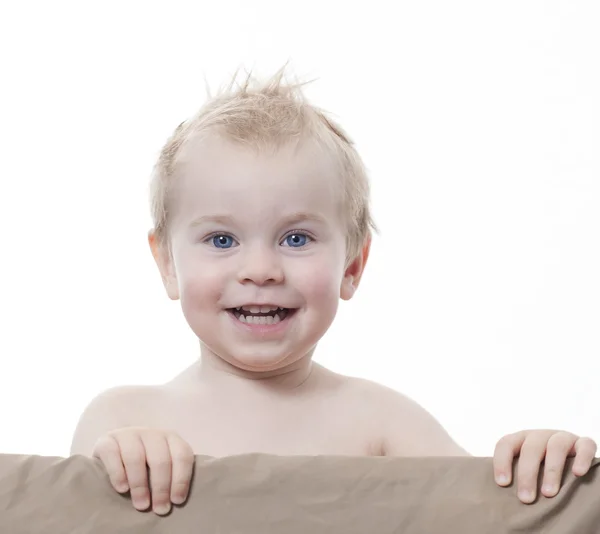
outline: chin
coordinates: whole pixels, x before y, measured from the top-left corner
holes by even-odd
[[[243,371],[264,373],[282,370],[306,358],[310,350],[303,350],[298,352],[287,350],[288,351],[266,350],[250,350],[246,352],[233,350],[229,351],[225,350],[221,350],[215,351],[215,354],[224,361],[233,366]]]
[[[257,371],[266,372],[275,371],[286,367],[301,358],[291,358],[288,356],[280,357],[272,356],[262,355],[240,355],[226,359],[230,364],[242,370],[249,371]]]

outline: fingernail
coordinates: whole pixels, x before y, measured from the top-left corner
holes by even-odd
[[[180,494],[174,494],[171,499],[172,503],[177,504],[179,504],[178,505],[183,503],[185,499],[185,496]]]
[[[140,498],[142,499],[139,499],[134,502],[134,506],[139,510],[144,510],[148,508],[150,503],[149,504],[149,499],[144,498]]]
[[[552,495],[556,494],[557,490],[556,491],[556,486],[552,484],[545,484],[543,488],[544,494],[548,495]]]
[[[586,473],[589,468],[590,467],[582,464],[576,463],[573,467],[572,471],[575,476],[582,476]]]
[[[160,504],[155,506],[154,511],[156,514],[163,515],[167,514],[170,510],[170,506],[167,504]]]
[[[508,478],[505,474],[501,474],[497,476],[497,483],[501,485],[505,485],[508,484]]]
[[[534,499],[534,494],[532,491],[528,490],[521,490],[519,493],[519,498],[524,502],[529,503],[533,501]]]

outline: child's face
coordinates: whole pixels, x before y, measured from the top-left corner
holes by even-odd
[[[283,148],[275,154],[262,155],[216,138],[210,138],[190,144],[182,155],[173,199],[174,215],[170,228],[173,260],[158,259],[169,296],[180,300],[185,319],[207,349],[238,368],[259,371],[275,370],[297,361],[310,353],[332,323],[340,298],[350,299],[360,278],[364,262],[360,259],[345,269],[345,247],[346,225],[342,202],[342,187],[330,161],[313,147],[305,145],[295,153],[291,148]],[[249,318],[249,314],[235,308],[254,305],[283,308],[288,310],[260,318]]]

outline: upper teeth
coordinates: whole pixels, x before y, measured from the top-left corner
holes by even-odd
[[[272,311],[283,310],[283,308],[271,306],[244,306],[240,307],[236,307],[237,311],[246,311],[252,313],[267,313]]]

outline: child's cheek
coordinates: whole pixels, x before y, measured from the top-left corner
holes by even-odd
[[[180,283],[180,289],[182,304],[188,308],[192,307],[199,309],[214,308],[219,305],[226,285],[225,280],[225,274],[223,269],[205,263],[201,267],[193,269],[182,269]]]
[[[330,262],[322,262],[322,264],[318,265],[299,273],[293,285],[304,295],[305,299],[318,302],[335,301],[339,298],[340,286],[342,277],[341,276]]]

